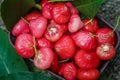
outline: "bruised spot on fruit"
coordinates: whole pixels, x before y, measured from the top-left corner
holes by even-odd
[[[48,32],[50,36],[51,34],[51,36],[56,34],[57,32],[58,34],[58,29],[56,27],[52,26],[50,27],[48,27]]]

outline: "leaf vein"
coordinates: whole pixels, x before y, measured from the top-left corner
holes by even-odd
[[[0,59],[2,60],[3,64],[4,65],[6,70],[9,75],[10,73],[10,72],[5,62],[1,56],[0,54]]]

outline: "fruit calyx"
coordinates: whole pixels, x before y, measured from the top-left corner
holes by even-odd
[[[52,26],[48,28],[48,31],[49,35],[55,35],[58,31],[59,30],[55,27],[52,27]]]
[[[109,51],[110,47],[106,44],[102,46],[104,52],[105,52]]]

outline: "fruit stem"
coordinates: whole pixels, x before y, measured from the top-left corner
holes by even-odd
[[[34,45],[33,45],[35,53],[35,56],[37,60],[38,58],[38,52],[36,47],[36,43],[34,35],[33,37]]]
[[[67,59],[59,61],[59,63],[61,63],[69,61],[69,59]]]
[[[94,34],[90,32],[90,35],[93,36],[100,38],[104,40],[107,39],[102,37],[101,37]]]
[[[113,30],[110,34],[110,36],[112,36],[114,32],[117,28],[119,24],[120,20],[120,15],[117,20],[116,24]]]
[[[48,2],[59,2],[70,1],[75,1],[73,0],[48,0]]]
[[[37,4],[36,3],[35,7],[40,10],[42,9],[41,5]]]
[[[22,20],[29,25],[30,24],[25,18],[21,17]]]
[[[86,24],[83,25],[85,26],[90,23],[92,23],[92,20],[94,19],[90,19]]]

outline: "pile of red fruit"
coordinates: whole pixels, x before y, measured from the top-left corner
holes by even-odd
[[[24,17],[21,17],[21,18],[14,26],[12,30],[12,35],[16,37],[15,44],[15,48],[19,55],[23,57],[24,58],[29,58],[33,59],[33,61],[36,67],[43,70],[48,69],[57,74],[63,77],[67,80],[96,80],[99,78],[100,74],[98,68],[103,60],[109,60],[113,58],[115,54],[115,50],[114,48],[116,44],[116,36],[114,32],[111,28],[107,27],[99,27],[97,19],[87,19],[81,20],[80,15],[79,17],[79,12],[70,2],[60,3],[50,3],[46,0],[42,0],[42,2],[40,2],[41,7],[42,5],[42,10],[40,11],[33,11],[28,14]]]

